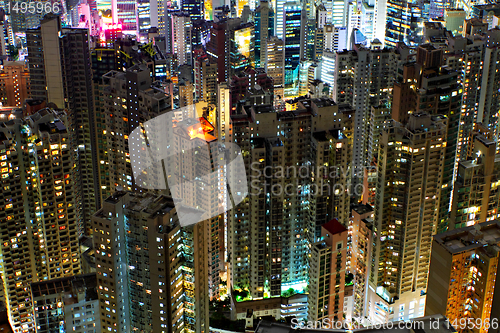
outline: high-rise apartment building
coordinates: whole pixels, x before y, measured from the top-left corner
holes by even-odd
[[[165,158],[164,171],[169,183],[169,190],[173,198],[182,198],[182,204],[203,211],[207,233],[205,237],[207,254],[204,258],[209,271],[205,272],[207,287],[211,299],[219,296],[219,288],[224,261],[227,257],[225,232],[224,211],[223,207],[229,207],[226,181],[227,165],[220,158],[218,147],[222,147],[221,143],[229,141],[229,115],[231,111],[229,104],[229,92],[225,83],[221,83],[218,88],[218,96],[221,101],[217,104],[217,112],[218,132],[215,131],[215,127],[204,118],[198,118],[201,122],[197,124],[192,123],[196,111],[193,105],[181,111],[189,118],[176,122],[173,136],[170,148],[178,152],[195,152],[191,154],[176,154]],[[153,142],[150,136],[150,144]]]
[[[367,152],[366,164],[366,168],[370,168],[368,167],[377,160],[378,156],[378,151],[380,135],[382,133],[383,129],[384,122],[391,119],[391,109],[387,107],[389,103],[371,106],[371,112],[369,118],[367,118],[367,123],[366,127],[367,133],[368,138],[366,146]]]
[[[461,109],[462,87],[458,78],[458,73],[450,68],[443,65],[443,51],[428,44],[418,46],[416,62],[410,62],[400,66],[397,78],[394,84],[392,107],[393,119],[402,123],[406,123],[410,113],[426,112],[431,115],[442,115],[448,118],[446,138],[446,154],[442,188],[440,197],[439,212],[439,231],[446,231],[453,185],[454,173],[458,163],[456,157],[459,134],[459,126]]]
[[[348,199],[335,201],[334,197],[338,198],[347,195],[349,177],[341,167],[350,159],[347,153],[352,136],[352,109],[346,106],[337,106],[331,99],[298,100],[295,111],[276,112],[271,105],[244,106],[241,114],[231,114],[231,139],[241,147],[245,164],[248,176],[249,194],[244,202],[230,211],[230,223],[228,231],[232,289],[245,289],[254,300],[280,296],[282,291],[291,288],[301,290],[307,285],[309,244],[316,243],[316,232],[322,225],[336,216],[335,204],[343,204],[342,212],[347,211]],[[331,174],[338,176],[342,183],[332,181]],[[318,155],[312,156],[312,146],[318,147]]]
[[[284,51],[284,44],[283,40],[273,36],[268,40],[266,44],[265,55],[265,67],[267,75],[272,78],[274,83],[274,92],[275,98],[279,99],[284,98],[284,84],[285,74]]]
[[[256,68],[248,67],[247,69],[232,77],[229,86],[231,93],[230,101],[232,107],[244,100],[251,98],[252,91],[253,92],[261,91],[262,94],[268,94],[272,96],[274,88],[274,82],[267,74],[263,68]]]
[[[177,55],[178,64],[179,66],[187,64],[188,65],[192,65],[192,19],[188,14],[184,12],[174,13],[171,15],[172,25],[172,52]]]
[[[192,83],[193,82],[185,81],[181,81],[179,84],[179,107],[182,108],[194,104],[194,87]]]
[[[49,103],[54,103],[60,108],[68,109],[68,123],[72,139],[77,144],[78,158],[77,163],[80,176],[79,183],[83,206],[83,214],[85,223],[89,223],[91,214],[100,206],[99,189],[98,171],[96,161],[94,102],[92,91],[92,77],[90,57],[88,29],[66,28],[61,27],[60,17],[48,14],[41,23],[40,28],[27,30],[28,63],[30,71],[30,93],[32,98],[45,100]]]
[[[265,57],[267,46],[267,41],[270,37],[274,35],[274,16],[275,14],[268,1],[261,1],[259,6],[255,9],[255,66],[256,68],[265,66]]]
[[[348,229],[340,224],[335,218],[321,227],[322,240],[312,245],[311,250],[309,281],[308,314],[308,321],[313,322],[326,320],[332,323],[343,321],[346,272],[346,268],[348,241]]]
[[[498,207],[500,181],[499,177],[500,167],[500,157],[496,153],[496,143],[493,141],[481,135],[476,135],[474,141],[472,158],[468,160],[459,162],[457,176],[453,189],[453,196],[450,217],[449,229],[456,229],[487,221],[492,220],[498,217]]]
[[[94,238],[94,246],[96,250],[96,263],[100,319],[99,325],[103,331],[122,332],[137,330],[159,332],[208,332],[208,271],[206,222],[181,228],[173,200],[169,197],[150,194],[135,194],[128,192],[117,192],[102,202],[104,207],[93,216]]]
[[[80,256],[78,242],[82,224],[81,200],[78,183],[78,170],[75,166],[76,160],[74,143],[71,139],[71,132],[65,127],[66,115],[62,112],[44,109],[24,119],[16,119],[1,125],[0,130],[1,141],[0,154],[1,164],[2,208],[0,215],[2,219],[1,248],[1,274],[9,318],[16,333],[34,331],[33,305],[31,296],[30,283],[71,276],[80,273]]]
[[[70,276],[62,278],[33,283],[31,286],[31,292],[33,301],[36,332],[43,333],[48,333],[56,331],[69,331],[77,333],[100,333],[101,331],[99,314],[100,316],[99,304],[97,293],[97,281],[95,273],[91,274]]]
[[[172,109],[170,99],[160,82],[152,82],[149,69],[144,65],[137,65],[127,69],[126,72],[111,71],[102,76],[103,84],[102,94],[96,104],[96,108],[99,118],[106,122],[97,126],[100,138],[95,139],[98,143],[97,156],[99,167],[100,195],[104,199],[113,193],[119,188],[126,190],[140,190],[133,178],[129,150],[128,137],[133,130],[144,122]]]
[[[195,52],[194,65],[194,76],[195,96],[196,100],[200,101],[204,101],[211,105],[216,105],[217,101],[217,82],[218,76],[217,67],[217,63],[210,60],[207,54],[199,52]]]
[[[405,57],[409,50],[402,48],[396,49],[369,49],[356,45],[353,51],[338,52],[336,56],[333,92],[334,100],[338,103],[350,103],[356,111],[354,130],[353,157],[353,182],[358,184],[363,176],[363,168],[369,164],[373,152],[368,152],[369,136],[365,135],[368,131],[371,118],[371,108],[387,103],[390,99],[397,68],[398,60]]]
[[[311,182],[312,195],[316,192],[320,195],[309,198],[310,204],[316,208],[316,224],[313,223],[310,227],[310,242],[315,242],[321,235],[320,225],[326,222],[325,217],[332,216],[345,226],[348,224],[349,219],[350,197],[342,193],[350,188],[351,180],[349,169],[351,161],[352,151],[352,134],[354,110],[348,105],[338,105],[338,113],[342,115],[341,121],[343,122],[344,126],[342,130],[337,130],[314,133],[311,143],[312,154],[310,158],[312,168],[318,168],[314,172]]]
[[[374,256],[374,264],[371,268],[371,280],[389,296],[387,300],[393,307],[393,320],[407,320],[410,315],[408,311],[410,304],[418,303],[425,295],[430,258],[432,237],[437,231],[439,219],[439,199],[442,194],[442,189],[447,142],[446,133],[448,119],[441,115],[433,116],[423,113],[411,114],[406,128],[399,123],[392,121],[386,124],[379,141],[377,190],[375,202],[374,224],[377,234]],[[411,315],[417,317],[424,314],[416,311]]]
[[[352,282],[354,286],[353,295],[353,301],[352,316],[355,318],[361,318],[368,315],[367,312],[368,304],[366,304],[369,285],[369,277],[371,270],[373,245],[374,241],[373,208],[365,204],[353,205],[348,227],[348,236],[347,243],[348,245],[346,269],[352,276]],[[352,309],[343,309],[347,312]]]
[[[0,68],[0,103],[4,106],[16,106],[21,107],[26,99],[29,97],[29,89],[30,75],[27,67],[24,62],[10,62],[4,61]]]
[[[206,47],[206,51],[211,62],[217,64],[217,82],[226,82],[230,75],[230,47],[231,37],[228,31],[231,27],[238,26],[242,21],[238,18],[218,22],[213,24],[210,30],[210,37]]]
[[[61,108],[66,106],[64,100],[63,78],[61,59],[61,45],[58,34],[61,29],[60,22],[57,18],[52,17],[42,21],[41,26],[36,29],[28,29],[27,32],[28,63],[30,71],[31,85],[30,94],[32,98],[47,100]]]
[[[362,203],[367,204],[373,207],[375,203],[376,187],[378,177],[376,163],[372,163],[370,166],[366,167],[364,171],[363,186],[363,192],[361,200]]]
[[[338,27],[331,24],[326,24],[323,28],[323,46],[324,50],[328,50],[333,52],[346,50],[348,46],[348,31],[346,27]]]
[[[425,315],[444,314],[458,331],[481,332],[491,331],[494,327],[500,303],[500,295],[498,291],[498,284],[500,244],[500,223],[497,219],[468,227],[456,229],[434,236],[425,309]],[[473,323],[466,330],[460,323],[465,322]]]
[[[459,132],[457,146],[457,159],[461,161],[466,159],[468,147],[471,143],[471,135],[476,122],[482,123],[488,127],[497,138],[499,131],[497,111],[500,107],[500,92],[498,92],[497,84],[500,79],[500,31],[496,30],[474,32],[473,26],[484,24],[475,20],[469,20],[465,22],[470,26],[469,33],[465,32],[464,37],[458,36],[445,38],[449,46],[444,53],[445,62],[450,68],[457,71],[462,85],[462,101]]]
[[[306,12],[300,3],[287,2],[283,8],[283,30],[284,52],[285,78],[284,82],[285,94],[286,97],[298,97],[298,88],[299,66],[301,58],[304,58],[304,51],[305,25],[303,22],[306,22]]]

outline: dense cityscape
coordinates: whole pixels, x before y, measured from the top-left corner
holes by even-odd
[[[500,332],[500,280],[496,280],[500,255],[500,4],[483,0],[66,0],[0,0],[0,331],[16,333],[102,332],[207,333],[255,332],[260,333],[323,332],[327,328],[339,333],[372,333],[395,329],[405,333]]]

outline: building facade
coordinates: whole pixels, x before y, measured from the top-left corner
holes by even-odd
[[[78,238],[82,231],[82,216],[75,151],[70,132],[65,126],[66,116],[63,112],[44,109],[24,119],[16,119],[1,126],[1,168],[2,200],[1,213],[2,217],[1,274],[9,318],[15,332],[33,332],[35,328],[30,283],[72,276],[81,272]]]
[[[24,102],[29,96],[29,89],[30,75],[26,64],[22,62],[4,62],[1,68],[0,75],[0,101],[3,106],[16,106],[20,107],[23,106]]]
[[[379,141],[378,174],[377,191],[375,200],[374,224],[377,231],[376,245],[373,252],[375,265],[371,267],[370,280],[382,289],[376,293],[387,295],[387,301],[393,305],[393,320],[408,320],[411,315],[417,317],[424,314],[417,311],[409,313],[410,304],[418,303],[425,294],[431,251],[432,236],[437,232],[439,213],[439,202],[442,186],[446,148],[446,137],[447,119],[443,116],[430,116],[424,113],[412,114],[406,127],[394,122],[386,125]]]
[[[63,331],[68,331],[80,333],[101,333],[99,313],[99,304],[97,296],[97,282],[95,273],[86,275],[79,275],[34,283],[31,286],[31,290],[33,302],[36,328],[36,332],[45,333],[54,332],[54,330]]]
[[[499,245],[500,239],[500,222],[494,220],[467,227],[453,230],[434,236],[428,286],[428,291],[425,312],[426,316],[443,313],[453,324],[480,318],[483,325],[474,323],[468,330],[474,332],[488,332],[493,323],[500,304],[499,293],[495,289],[498,285],[498,264],[500,249]],[[458,331],[464,331],[458,324]]]
[[[175,332],[208,332],[208,283],[207,279],[208,267],[205,227],[205,221],[186,228],[180,227],[174,203],[170,197],[122,192],[117,192],[104,201],[103,208],[93,216],[94,236],[94,245],[96,249],[96,268],[101,321],[99,325],[102,329],[113,332],[125,332],[131,330],[139,330],[159,332],[169,332],[173,328]]]

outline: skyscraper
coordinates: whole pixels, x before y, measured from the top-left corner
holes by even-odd
[[[192,0],[180,0],[180,7],[181,11],[188,14],[192,21],[203,19],[204,19],[204,1]]]
[[[80,256],[78,244],[78,238],[81,233],[82,221],[81,202],[78,183],[78,170],[75,166],[76,161],[74,141],[71,140],[71,133],[64,124],[66,115],[62,112],[44,109],[22,120],[18,119],[3,124],[0,133],[2,145],[1,149],[2,217],[1,254],[2,265],[1,270],[9,318],[16,332],[34,332],[33,306],[30,289],[30,283],[46,280],[72,276],[80,273]]]
[[[178,64],[179,66],[187,64],[188,65],[192,65],[192,19],[185,11],[180,13],[174,13],[171,15],[172,23],[172,52],[177,55]]]
[[[226,31],[228,22],[219,22],[213,24],[210,30],[210,38],[206,48],[207,53],[211,62],[217,64],[217,83],[222,82],[226,82],[229,77],[229,45],[230,39]]]
[[[475,20],[465,21],[470,28],[464,37],[458,36],[454,37],[450,36],[446,38],[451,48],[444,55],[444,62],[452,69],[457,71],[463,88],[460,126],[457,145],[457,159],[462,161],[466,159],[468,148],[471,144],[471,135],[476,121],[485,125],[492,131],[494,137],[498,137],[499,130],[497,110],[500,106],[500,94],[496,85],[500,78],[498,61],[500,54],[500,48],[498,44],[500,40],[500,31],[492,30],[474,33],[474,26],[483,27],[483,23]]]
[[[308,321],[313,322],[327,320],[331,323],[335,323],[341,321],[343,317],[346,274],[346,268],[348,241],[348,229],[334,219],[325,224],[321,228],[322,240],[312,245],[311,252],[311,259],[309,286],[308,313]]]
[[[254,2],[255,1],[247,0],[235,0],[236,4],[236,13],[235,17],[242,17],[242,14],[244,10],[244,7],[249,5],[250,2]]]
[[[255,28],[254,23],[250,22],[246,23],[243,23],[230,29],[228,32],[229,36],[229,73],[230,77],[239,73],[249,66],[255,67],[255,41],[254,43]]]
[[[47,15],[41,23],[40,28],[27,30],[28,61],[30,70],[30,93],[32,98],[42,99],[68,110],[68,119],[71,139],[77,144],[80,193],[82,197],[84,222],[89,223],[91,214],[100,206],[99,187],[99,181],[97,175],[95,131],[94,102],[92,91],[92,78],[87,29],[61,28],[60,16]]]
[[[194,57],[194,76],[195,96],[198,101],[204,101],[211,105],[216,105],[217,101],[217,81],[218,77],[217,68],[217,63],[210,60],[206,53],[195,53]]]
[[[351,215],[349,220],[348,231],[347,271],[352,275],[352,282],[354,286],[353,297],[353,309],[344,309],[345,312],[352,311],[353,318],[361,318],[367,315],[367,297],[369,286],[369,275],[371,270],[373,245],[374,239],[373,208],[368,205],[363,204],[359,204],[352,207]]]
[[[285,37],[284,32],[284,7],[287,2],[287,0],[273,0],[272,5],[273,10],[274,8],[275,14],[275,19],[274,26],[275,30],[274,35],[275,36],[283,40],[284,40]]]
[[[446,230],[450,206],[455,168],[458,164],[456,157],[459,134],[459,122],[460,118],[462,89],[457,72],[443,65],[443,51],[425,43],[417,48],[417,62],[410,62],[400,66],[397,72],[404,75],[398,75],[394,87],[392,109],[393,119],[406,124],[410,112],[425,112],[431,115],[443,115],[448,117],[446,139],[446,152],[445,165],[439,207],[439,231]]]
[[[326,18],[327,22],[334,25],[338,27],[347,27],[348,13],[348,0],[327,0],[322,2],[323,3],[327,12]]]
[[[387,103],[390,99],[399,59],[404,58],[408,50],[404,49],[368,49],[357,45],[353,51],[344,51],[336,54],[333,88],[334,100],[338,103],[349,103],[355,108],[356,112],[354,131],[353,162],[352,168],[354,184],[360,183],[363,176],[363,168],[371,164],[368,158],[372,154],[368,152],[369,136],[365,135],[368,131],[371,117],[371,108]]]
[[[430,261],[432,236],[437,232],[439,217],[439,199],[442,194],[442,189],[447,142],[446,133],[448,119],[441,115],[433,116],[423,113],[411,114],[406,128],[394,121],[386,124],[379,141],[377,192],[375,202],[374,224],[377,231],[376,246],[374,253],[375,266],[373,265],[370,279],[381,289],[378,293],[382,296],[384,288],[390,303],[394,310],[393,320],[407,320],[410,315],[417,317],[424,314],[416,311],[409,313],[410,302],[418,302],[424,297],[427,286],[427,277]]]
[[[268,40],[266,44],[265,57],[265,68],[268,76],[272,78],[274,83],[274,93],[275,99],[279,99],[284,98],[284,82],[285,74],[284,51],[284,44],[282,40],[274,36]]]
[[[329,85],[331,92],[335,84],[336,64],[336,60],[337,54],[335,49],[331,51],[328,49],[323,49],[321,55],[321,67],[320,78],[322,82]]]
[[[287,97],[298,97],[298,88],[299,66],[301,57],[304,53],[304,45],[303,40],[305,37],[305,30],[306,14],[305,10],[300,3],[286,3],[283,8],[283,37],[284,45],[285,77],[284,83],[285,95]]]
[[[99,162],[100,195],[104,199],[120,188],[127,190],[141,190],[133,181],[128,140],[128,136],[140,124],[154,117],[171,110],[171,102],[164,89],[159,82],[152,82],[149,69],[144,65],[137,65],[129,68],[125,72],[111,71],[103,76],[103,91],[102,96],[96,104],[96,109],[103,113],[104,117],[100,117],[105,123],[98,127],[100,138],[96,140],[99,144],[97,151],[97,158]]]
[[[340,179],[348,180],[339,168],[349,158],[341,153],[349,149],[342,138],[349,138],[350,122],[352,115],[350,108],[337,106],[330,99],[302,100],[298,102],[297,111],[275,112],[271,105],[244,106],[241,114],[231,115],[232,138],[247,154],[243,154],[248,176],[249,194],[244,202],[230,211],[229,245],[232,288],[246,290],[252,299],[276,297],[289,288],[301,290],[307,285],[308,245],[316,242],[316,230],[321,230],[321,225],[335,217],[335,204],[342,203],[348,207],[347,201],[334,201],[333,196],[347,196],[346,188],[335,184],[329,177],[337,172]],[[312,145],[320,147],[318,156],[310,156]],[[304,214],[307,208],[315,217]]]
[[[265,56],[267,45],[267,41],[274,33],[274,17],[275,13],[269,5],[269,1],[261,1],[260,4],[255,11],[255,68],[264,67],[265,61]]]
[[[450,217],[449,229],[453,229],[460,228],[487,221],[497,218],[499,214],[498,210],[499,190],[500,182],[498,177],[500,170],[500,156],[496,156],[496,143],[493,141],[481,135],[477,135],[474,141],[472,159],[460,162],[458,166],[457,178],[454,184],[452,205]]]
[[[473,323],[468,329],[474,332],[487,332],[490,328],[495,326],[496,316],[498,312],[500,302],[498,289],[498,264],[500,249],[500,223],[497,219],[468,227],[452,230],[435,236],[432,246],[432,254],[429,277],[427,296],[425,307],[425,315],[444,314],[450,321],[460,327],[463,321]],[[476,318],[481,318],[481,321],[476,323]]]
[[[181,332],[185,330],[189,332],[208,332],[208,308],[207,255],[205,221],[185,228],[180,227],[173,200],[169,197],[150,194],[135,194],[124,192],[117,192],[102,202],[104,207],[93,216],[94,238],[94,245],[96,252],[97,279],[100,309],[100,327],[111,332],[125,332],[131,330],[139,330],[159,332]]]

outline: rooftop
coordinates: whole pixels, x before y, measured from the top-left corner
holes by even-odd
[[[500,243],[500,221],[496,220],[481,223],[471,226],[448,231],[444,233],[434,236],[434,240],[446,248],[447,251],[453,254],[456,254],[486,247],[497,247]]]
[[[165,196],[156,196],[153,194],[148,193],[144,195],[137,195],[133,196],[131,201],[126,204],[126,209],[137,212],[144,212],[151,215],[164,213],[163,214],[167,213],[172,210],[175,206],[172,198]]]
[[[123,191],[117,191],[112,194],[112,195],[105,199],[105,203],[106,202],[114,204],[118,203],[121,198],[127,194],[127,192]]]
[[[349,104],[340,104],[338,107],[338,111],[342,113],[354,113],[355,111],[353,107]]]
[[[360,215],[367,214],[365,213],[373,212],[373,208],[370,205],[366,204],[359,204],[351,207],[353,211],[354,211]]]
[[[337,104],[331,99],[327,98],[319,98],[317,99],[313,99],[312,101],[318,108],[332,106]]]
[[[336,234],[341,233],[347,230],[337,219],[333,219],[321,226],[323,227],[323,228],[333,235]]]
[[[84,275],[80,275],[45,281],[33,283],[31,286],[33,297],[36,301],[36,298],[41,297],[45,298],[50,295],[65,294],[64,301],[65,305],[77,303],[79,302],[78,295],[84,295],[86,301],[90,301],[97,300],[97,292],[96,288],[97,284],[97,279],[95,274],[88,274]]]

